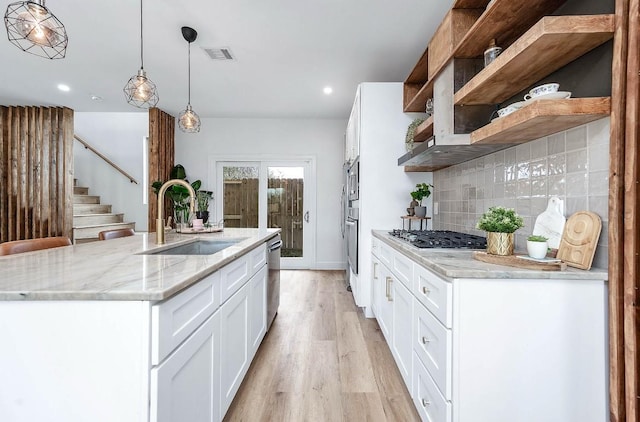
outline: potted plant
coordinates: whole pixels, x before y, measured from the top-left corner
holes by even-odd
[[[174,185],[167,188],[166,195],[171,201],[173,206],[174,218],[177,228],[179,223],[188,223],[190,218],[190,195],[188,189],[180,185]],[[189,182],[186,176],[186,172],[183,166],[177,163],[172,169],[170,173],[170,179],[181,179]],[[151,184],[155,194],[158,195],[160,189],[164,183],[163,181],[156,181]],[[196,180],[190,184],[197,193],[201,186],[201,180]],[[158,206],[162,206],[160,203]]]
[[[483,213],[476,226],[478,229],[487,231],[487,253],[497,255],[512,255],[514,248],[514,232],[518,229],[524,226],[524,221],[513,209],[500,206],[489,207],[487,212]]]
[[[410,193],[413,200],[409,206],[414,209],[415,216],[423,219],[426,215],[426,206],[422,206],[421,200],[425,198],[428,198],[431,194],[430,188],[433,188],[433,185],[424,183],[416,184],[416,189]]]
[[[530,257],[538,259],[542,259],[546,257],[548,250],[548,238],[544,236],[538,235],[532,235],[527,238],[527,252]]]
[[[213,198],[213,192],[209,191],[200,190],[196,192],[197,206],[196,216],[198,219],[202,219],[205,224],[208,222],[209,215],[208,206],[209,208],[209,203]]]

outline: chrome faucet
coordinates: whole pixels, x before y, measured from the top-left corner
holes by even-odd
[[[190,194],[190,209],[191,213],[195,213],[196,203],[196,194],[192,186],[186,181],[179,179],[171,179],[164,183],[161,187],[158,193],[158,210],[156,222],[156,244],[161,245],[165,243],[164,220],[163,216],[164,202],[164,196],[166,191],[170,186],[177,185],[181,185],[187,188]]]

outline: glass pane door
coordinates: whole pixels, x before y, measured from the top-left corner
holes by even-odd
[[[259,164],[242,164],[224,163],[222,170],[223,192],[222,199],[224,226],[232,228],[258,228],[259,220],[259,178],[260,168]]]
[[[290,166],[268,166],[267,171],[267,228],[280,228],[283,244],[281,252],[282,258],[303,258],[305,208],[304,199],[304,167]]]

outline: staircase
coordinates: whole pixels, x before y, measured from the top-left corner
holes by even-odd
[[[74,243],[83,243],[97,241],[99,232],[106,230],[125,228],[130,228],[135,229],[135,222],[124,222],[124,214],[116,214],[112,213],[112,205],[100,204],[100,197],[87,194],[90,188],[75,186],[76,182],[74,179],[73,227],[73,239]]]

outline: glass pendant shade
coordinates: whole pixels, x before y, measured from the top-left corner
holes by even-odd
[[[190,103],[186,108],[186,109],[180,112],[178,120],[178,125],[181,131],[188,133],[196,133],[200,131],[201,124],[199,116],[193,111]]]
[[[132,76],[124,88],[124,92],[128,103],[140,108],[150,108],[155,106],[159,100],[155,83],[148,79],[145,71],[141,68],[136,75]]]
[[[38,56],[53,59],[60,59],[65,57],[68,41],[68,37],[64,26],[44,5],[44,0],[39,1],[27,1],[11,3],[7,8],[4,19],[9,41],[22,50]]]
[[[159,97],[155,83],[148,78],[144,69],[143,45],[143,7],[142,0],[140,0],[140,52],[141,66],[136,75],[131,77],[123,89],[127,102],[135,107],[147,109],[156,106],[159,101]]]
[[[201,123],[199,116],[194,112],[190,103],[190,47],[192,42],[196,40],[197,36],[197,31],[189,27],[182,27],[181,30],[183,37],[188,43],[188,103],[185,110],[180,113],[178,119],[178,125],[181,131],[187,133],[196,133],[200,131]]]

